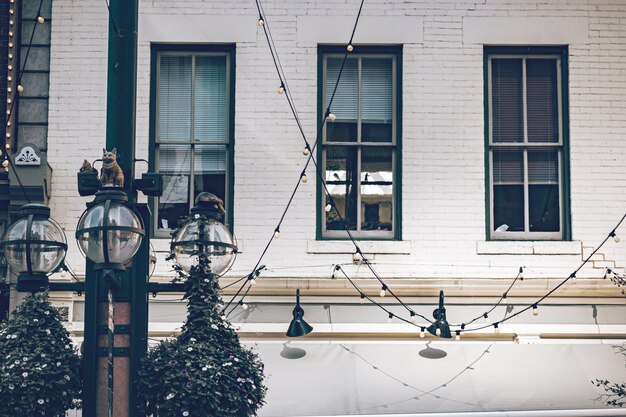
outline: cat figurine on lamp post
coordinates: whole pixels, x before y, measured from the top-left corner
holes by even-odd
[[[122,170],[117,161],[117,151],[115,147],[112,151],[107,151],[104,147],[102,161],[103,161],[100,178],[100,183],[102,187],[124,187],[124,175]]]

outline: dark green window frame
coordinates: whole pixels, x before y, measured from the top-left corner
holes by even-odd
[[[158,171],[158,158],[156,134],[157,122],[157,90],[159,57],[163,54],[198,55],[224,55],[227,59],[227,99],[228,103],[227,118],[227,140],[222,143],[226,145],[226,166],[225,203],[226,217],[225,221],[233,230],[234,218],[233,208],[234,204],[234,149],[235,143],[234,136],[235,114],[235,87],[236,49],[234,44],[212,44],[208,45],[188,44],[151,44],[150,111],[149,134],[149,167],[151,171]],[[151,197],[149,203],[153,214],[152,235],[157,238],[170,238],[170,231],[157,228],[158,214],[158,198]],[[193,144],[189,142],[191,146],[203,144],[203,142]],[[190,209],[194,202],[190,201]],[[180,142],[184,144],[188,142]]]
[[[487,240],[571,240],[570,186],[569,130],[568,69],[568,46],[528,46],[522,47],[506,46],[484,46],[484,130],[485,150],[484,154],[485,176],[485,207],[486,213],[485,220]],[[522,58],[535,59],[543,57],[556,58],[558,63],[558,75],[560,130],[559,144],[553,147],[558,149],[559,156],[560,218],[560,230],[556,232],[535,232],[527,230],[523,232],[494,232],[493,217],[494,208],[493,203],[492,150],[502,144],[494,144],[491,139],[492,131],[490,116],[491,112],[490,69],[491,60],[495,58]],[[518,146],[526,155],[532,144],[525,142]],[[524,222],[528,222],[528,214],[526,213]],[[526,130],[526,119],[524,118],[524,127]]]
[[[401,172],[402,160],[402,45],[395,46],[355,46],[350,56],[354,57],[361,56],[378,56],[393,57],[394,63],[393,118],[393,157],[393,184],[392,233],[376,233],[379,231],[352,231],[354,238],[361,240],[402,240],[402,234],[401,228],[402,222],[401,216],[402,210],[402,177]],[[329,56],[343,58],[345,51],[345,46],[331,46],[319,45],[318,50],[318,129],[321,128],[325,107],[325,59]],[[325,207],[327,203],[326,196],[321,183],[317,180],[316,199],[316,239],[321,240],[343,240],[348,239],[347,233],[338,230],[326,231],[326,214]],[[326,164],[325,153],[327,145],[325,138],[326,132],[324,127],[317,151],[317,156],[322,174],[324,175]],[[360,188],[361,181],[359,179],[358,184]]]

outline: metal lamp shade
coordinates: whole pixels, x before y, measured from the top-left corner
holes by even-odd
[[[435,318],[435,322],[430,326],[427,329],[428,332],[433,335],[442,338],[452,338],[449,323],[447,322],[445,309],[444,304],[444,292],[440,290],[439,301],[439,308],[435,309],[433,313],[433,317]],[[440,334],[437,334],[437,330],[439,330]]]
[[[141,220],[133,210],[126,205],[127,197],[123,191],[115,190],[98,191],[92,206],[82,215],[77,227],[76,237],[79,248],[84,255],[95,264],[95,269],[125,270],[125,265],[136,255],[145,234]]]
[[[12,272],[18,274],[18,289],[30,290],[34,291],[42,288],[48,282],[48,275],[56,270],[64,260],[67,249],[65,234],[59,224],[50,218],[50,209],[46,206],[39,204],[27,204],[19,209],[18,214],[19,218],[8,227],[0,244]]]
[[[300,337],[309,333],[314,329],[303,319],[304,311],[300,305],[299,300],[299,290],[297,290],[296,295],[296,305],[293,311],[293,318],[286,333],[286,336],[291,337]]]

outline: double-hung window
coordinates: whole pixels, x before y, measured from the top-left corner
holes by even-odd
[[[567,113],[566,105],[567,51],[563,48],[485,48],[488,96],[488,154],[489,202],[489,239],[567,239],[568,210],[567,157]]]
[[[328,119],[324,127],[320,154],[326,183],[337,210],[325,210],[330,201],[323,189],[319,190],[318,210],[321,238],[347,238],[346,226],[356,238],[399,239],[399,185],[400,102],[400,68],[401,50],[397,48],[357,48],[349,54],[341,72],[345,49],[322,48],[320,50],[320,61],[322,74],[320,87],[321,101],[320,115],[329,105],[335,120]],[[330,102],[338,77],[339,83],[332,104]]]
[[[154,98],[153,116],[154,148],[154,160],[156,168],[163,176],[164,190],[155,205],[155,231],[157,236],[176,228],[180,218],[187,215],[197,195],[202,192],[211,192],[223,200],[227,209],[227,222],[232,216],[232,131],[233,119],[232,99],[234,90],[232,76],[234,53],[230,47],[219,50],[186,52],[167,48],[153,51],[156,80],[153,80]]]

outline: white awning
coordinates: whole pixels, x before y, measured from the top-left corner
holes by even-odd
[[[597,378],[618,382],[626,380],[626,359],[607,344],[550,344],[524,345],[507,343],[461,342],[423,342],[324,342],[303,338],[287,342],[269,341],[253,343],[266,366],[268,392],[267,403],[259,412],[260,417],[347,416],[454,416],[458,415],[503,416],[559,416],[626,415],[626,410],[606,407],[601,401],[594,401],[603,391],[592,384],[591,380]],[[444,350],[447,356],[440,359],[430,359],[422,356],[432,357],[442,353],[432,349]],[[299,359],[289,359],[303,354],[298,349],[304,350],[307,354]]]

